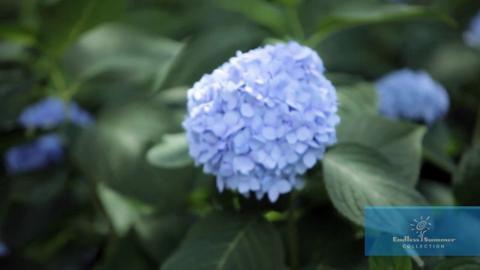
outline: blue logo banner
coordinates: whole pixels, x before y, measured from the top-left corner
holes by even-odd
[[[480,256],[480,207],[366,207],[364,212],[365,218],[365,256],[406,256],[410,255],[427,256]]]

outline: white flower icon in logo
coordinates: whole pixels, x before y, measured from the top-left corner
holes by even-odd
[[[414,219],[412,224],[411,222],[410,226],[412,227],[411,230],[418,234],[418,235],[423,243],[424,236],[426,232],[430,230],[432,225],[429,221],[430,220],[430,216],[425,217],[421,216],[420,219]]]

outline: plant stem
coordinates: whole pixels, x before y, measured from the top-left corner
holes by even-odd
[[[299,270],[300,268],[299,256],[298,233],[296,225],[297,220],[296,219],[295,213],[296,193],[292,193],[290,197],[289,207],[288,212],[288,219],[287,224],[288,236],[289,248],[290,262],[291,270]]]

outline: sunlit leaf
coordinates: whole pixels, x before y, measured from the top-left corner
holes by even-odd
[[[418,180],[422,158],[422,142],[426,129],[420,126],[404,122],[394,121],[375,115],[356,114],[343,117],[338,129],[338,136],[339,142],[356,143],[374,148],[384,155],[404,182],[414,186]]]
[[[188,153],[188,146],[186,136],[183,132],[179,134],[167,134],[162,137],[162,142],[156,145],[149,150],[147,154],[147,158],[149,162],[153,165],[160,167],[181,167],[191,163],[191,159]]]

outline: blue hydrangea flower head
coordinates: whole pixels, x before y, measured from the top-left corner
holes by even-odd
[[[480,47],[480,10],[474,17],[471,22],[470,25],[469,29],[464,33],[464,39],[466,44],[472,47]]]
[[[282,194],[286,193],[301,184],[300,175],[313,166],[323,157],[326,147],[336,142],[336,126],[340,121],[337,111],[337,100],[335,88],[324,75],[324,67],[320,58],[314,51],[295,42],[290,42],[285,44],[269,45],[243,53],[239,52],[227,62],[209,74],[203,76],[188,92],[188,114],[183,124],[186,130],[190,154],[198,165],[203,165],[204,171],[216,175],[218,190],[228,189],[236,191],[247,196],[252,192],[260,199],[265,195],[273,202]]]
[[[53,164],[60,162],[63,158],[63,144],[61,138],[57,135],[52,133],[52,134],[43,135],[34,141],[30,143],[13,147],[7,150],[5,157],[6,169],[11,174],[33,171],[45,168]]]
[[[65,103],[62,99],[55,97],[48,97],[26,108],[21,114],[19,118],[20,124],[26,128],[51,128],[56,126],[67,120],[71,121],[73,123],[81,126],[85,126],[92,123],[93,120],[89,113],[80,108],[75,102]]]
[[[415,71],[407,69],[403,69],[388,74],[376,82],[376,87],[379,97],[379,109],[382,114],[388,117],[396,119],[405,119],[423,122],[427,124],[431,124],[445,115],[449,108],[449,97],[447,92],[444,87],[430,77],[429,74],[423,71]]]

